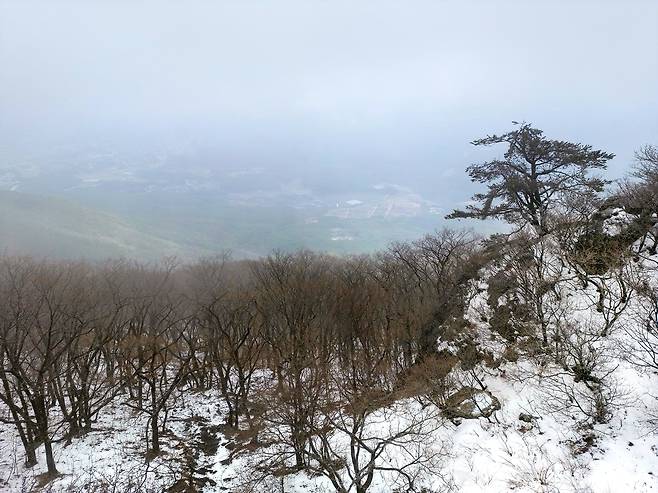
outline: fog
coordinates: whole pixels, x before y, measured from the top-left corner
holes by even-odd
[[[165,192],[182,183],[196,183],[194,198],[200,189],[213,191],[213,200],[230,196],[255,205],[272,206],[263,197],[299,196],[332,204],[378,186],[397,187],[445,212],[468,198],[473,189],[463,171],[469,163],[483,159],[482,151],[468,145],[473,138],[510,129],[512,120],[532,122],[552,137],[584,142],[617,154],[610,167],[610,176],[620,176],[629,168],[635,148],[658,140],[658,30],[658,5],[655,1],[499,2],[276,1],[232,2],[10,2],[0,1],[0,151],[0,186],[16,191],[62,197],[124,217],[131,208],[144,212],[143,190]],[[189,193],[184,197],[167,195],[151,201],[159,219],[170,219],[181,211],[214,210],[211,201],[189,203]],[[107,168],[133,178],[121,182],[142,183],[144,188],[103,188],[111,179],[98,171]],[[153,217],[143,214],[142,226],[153,227]],[[292,246],[316,246],[296,234],[301,239]],[[80,181],[95,188],[81,193]],[[285,202],[296,210],[308,205]],[[442,213],[434,217],[437,227],[442,221]]]

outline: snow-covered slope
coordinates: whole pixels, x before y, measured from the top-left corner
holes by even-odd
[[[601,493],[658,491],[658,435],[655,418],[658,414],[658,374],[638,366],[628,354],[636,350],[629,334],[638,327],[639,313],[645,308],[636,297],[630,296],[606,335],[586,336],[590,328],[603,326],[610,310],[598,302],[602,284],[612,293],[619,288],[614,279],[598,278],[586,285],[562,268],[551,308],[565,327],[577,328],[560,334],[574,338],[573,346],[601,355],[594,373],[606,379],[604,420],[591,419],[589,405],[598,405],[585,382],[575,380],[570,370],[550,356],[539,356],[523,345],[523,337],[512,343],[490,328],[491,311],[485,274],[467,312],[480,351],[491,355],[490,362],[482,362],[471,372],[455,369],[456,378],[469,379],[475,373],[501,405],[491,416],[472,419],[438,419],[429,442],[423,445],[437,449],[439,459],[433,474],[417,479],[420,491],[493,492],[592,492]],[[255,487],[246,482],[260,462],[268,457],[268,446],[240,447],[246,443],[222,427],[227,412],[217,392],[182,393],[169,413],[162,454],[146,462],[142,443],[147,420],[121,405],[121,399],[105,410],[91,432],[68,442],[61,440],[54,445],[60,476],[42,486],[45,460],[29,470],[22,465],[20,443],[11,425],[0,425],[0,489],[7,491],[69,491],[120,491],[260,491],[311,492],[335,491],[327,477],[300,472],[264,480]],[[401,426],[398,421],[428,410],[411,397],[392,405],[378,417],[374,415],[371,429]],[[655,259],[629,263],[630,274],[650,285],[658,281],[654,271]],[[397,486],[382,472],[368,491],[393,492]],[[451,351],[451,343],[440,341],[441,348]],[[396,461],[395,452],[382,460]],[[346,437],[334,436],[337,443]]]

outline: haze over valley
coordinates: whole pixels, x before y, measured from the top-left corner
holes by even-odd
[[[445,225],[444,216],[478,189],[464,173],[465,167],[500,151],[475,149],[468,143],[488,132],[505,132],[514,120],[532,122],[552,135],[605,148],[617,154],[608,167],[611,178],[625,174],[639,142],[649,142],[658,131],[655,60],[641,54],[655,42],[654,28],[643,1],[620,12],[613,3],[529,7],[516,2],[477,6],[420,2],[418,10],[390,4],[380,8],[368,2],[353,8],[294,2],[265,16],[258,6],[223,3],[196,9],[142,2],[112,6],[67,2],[65,9],[39,3],[3,1],[0,10],[0,182],[3,200],[13,204],[1,212],[0,251],[61,255],[98,259],[107,253],[150,260],[169,254],[189,258],[230,250],[236,258],[261,256],[275,249],[311,248],[338,254],[372,252],[396,240],[417,238]],[[44,222],[67,247],[46,251]],[[496,223],[465,222],[484,234],[501,229]],[[614,34],[621,19],[636,26],[632,33]],[[114,228],[114,238],[100,238],[93,226]],[[31,204],[16,229],[20,207]],[[71,221],[62,221],[61,208],[67,206]],[[551,25],[560,25],[566,36],[554,34]],[[536,16],[545,20],[540,24],[523,21]],[[22,199],[8,192],[34,196]]]

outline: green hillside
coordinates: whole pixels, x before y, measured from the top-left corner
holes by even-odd
[[[127,220],[98,210],[83,207],[73,202],[55,198],[0,190],[0,253],[44,256],[63,258],[84,258],[95,260],[121,256],[144,260],[161,258],[163,256],[175,255],[184,258],[201,255],[208,252],[193,248],[141,231]]]

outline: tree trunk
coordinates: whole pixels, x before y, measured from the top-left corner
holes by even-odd
[[[159,415],[157,403],[156,386],[155,380],[150,382],[151,390],[151,401],[152,417],[151,421],[152,443],[152,453],[158,454],[160,450],[159,447],[159,436],[158,417]]]
[[[152,443],[151,449],[154,454],[158,454],[160,452],[159,445],[159,435],[158,418],[158,414],[153,414],[151,421],[151,431],[152,435],[151,439]]]
[[[50,438],[51,437],[47,437],[44,441],[44,445],[46,457],[46,461],[48,470],[48,474],[52,476],[58,474],[53,454],[52,445]]]
[[[45,400],[43,395],[39,395],[35,397],[34,406],[35,416],[37,423],[39,433],[44,445],[45,450],[47,467],[49,475],[57,475],[58,473],[55,462],[52,448],[52,444],[48,428],[48,412],[45,405]]]

